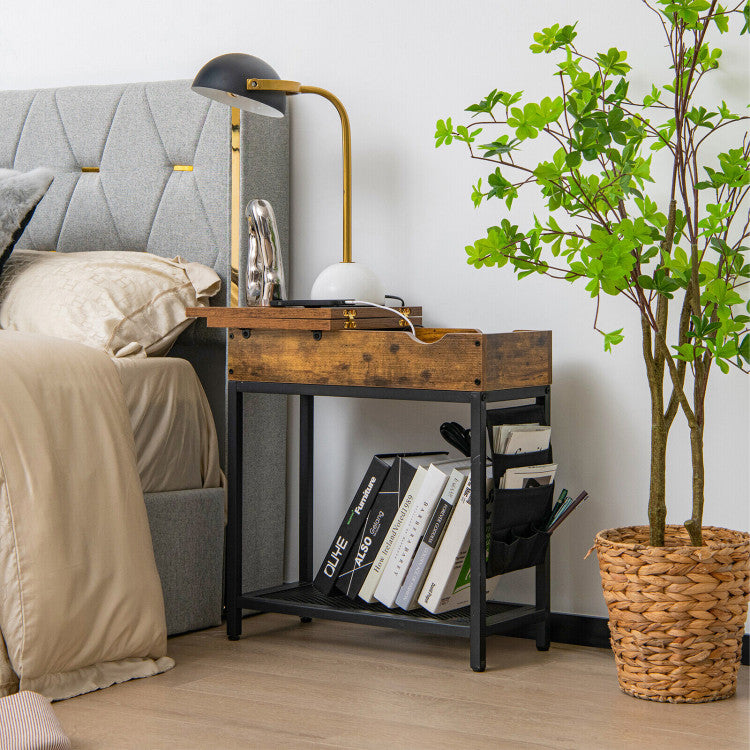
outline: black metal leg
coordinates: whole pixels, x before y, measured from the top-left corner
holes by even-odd
[[[478,673],[484,671],[486,666],[486,554],[485,527],[486,487],[486,402],[483,394],[473,393],[471,397],[471,543],[470,636],[470,658],[471,668]]]
[[[538,403],[541,400],[544,407],[544,417],[546,425],[550,425],[551,421],[551,389],[548,385],[545,390],[545,395],[536,399]]]
[[[550,646],[550,632],[551,584],[550,547],[549,543],[543,564],[537,565],[535,574],[536,604],[537,609],[543,609],[545,613],[544,620],[537,625],[536,648],[541,651],[547,651]],[[545,423],[549,425],[551,416],[551,394],[549,386],[543,398],[545,417]]]
[[[550,646],[550,548],[548,546],[544,562],[535,567],[536,585],[536,609],[543,609],[545,613],[544,620],[537,625],[536,646],[539,651],[547,651]]]
[[[299,478],[299,583],[313,581],[313,456],[314,434],[314,395],[300,395],[300,453]]]
[[[242,635],[242,610],[236,603],[242,592],[242,462],[243,444],[242,409],[243,405],[242,394],[235,382],[229,380],[228,389],[228,514],[226,532],[225,586],[227,635],[230,640],[236,640]]]

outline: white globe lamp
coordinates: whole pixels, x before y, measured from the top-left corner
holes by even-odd
[[[322,300],[354,300],[383,305],[385,301],[385,288],[373,271],[361,263],[347,262],[339,262],[326,267],[319,275],[313,285],[310,295],[311,299]]]

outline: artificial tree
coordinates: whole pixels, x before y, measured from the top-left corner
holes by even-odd
[[[750,306],[746,292],[750,277],[746,241],[750,235],[750,138],[741,123],[749,118],[733,112],[725,102],[713,107],[699,100],[703,80],[718,69],[722,51],[708,43],[712,32],[726,33],[737,20],[741,35],[750,29],[750,2],[726,8],[714,0],[641,0],[660,22],[668,49],[664,81],[655,81],[642,99],[629,89],[627,53],[614,47],[592,56],[576,47],[576,25],[554,25],[534,34],[533,54],[561,52],[557,70],[559,94],[524,104],[523,93],[496,89],[465,111],[472,113],[469,123],[457,125],[449,118],[436,122],[435,146],[464,142],[473,158],[499,165],[472,188],[475,207],[489,199],[503,199],[509,212],[523,188],[539,189],[549,214],[523,229],[505,217],[465,251],[472,266],[510,266],[520,279],[536,273],[571,282],[582,282],[595,301],[594,329],[602,333],[605,351],[623,340],[623,328],[606,333],[597,326],[601,293],[628,298],[636,307],[640,316],[643,355],[651,398],[651,458],[648,514],[651,546],[665,544],[667,435],[679,410],[689,424],[692,464],[692,516],[684,523],[693,545],[700,546],[704,498],[703,444],[707,382],[714,363],[724,374],[733,366],[747,372],[750,361]],[[727,127],[741,130],[731,147],[713,153],[708,148]],[[545,160],[536,161],[542,136],[551,144]],[[535,155],[532,162],[523,160],[522,153]],[[670,316],[679,316],[670,327]]]

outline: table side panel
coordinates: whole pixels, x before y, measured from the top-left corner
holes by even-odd
[[[552,331],[516,331],[511,333],[485,334],[483,338],[483,374],[482,381],[484,390],[499,390],[513,388],[550,385],[552,381]]]

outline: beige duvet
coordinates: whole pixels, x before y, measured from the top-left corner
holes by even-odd
[[[65,698],[125,680],[156,674],[174,665],[166,655],[166,632],[162,597],[136,463],[133,436],[118,374],[108,356],[88,347],[51,338],[0,330],[0,669],[0,696],[21,689],[35,690],[52,699]]]

